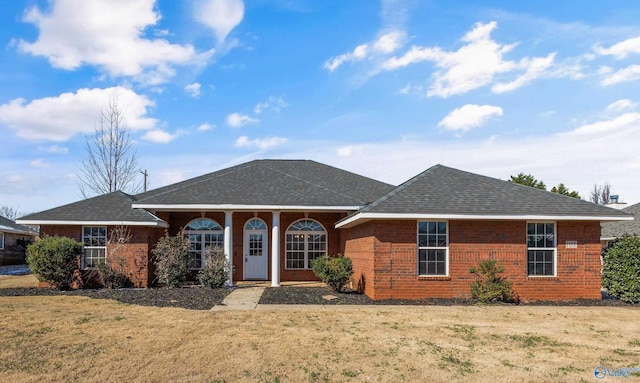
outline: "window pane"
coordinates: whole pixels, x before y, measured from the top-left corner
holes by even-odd
[[[418,230],[419,234],[426,234],[427,232],[427,222],[419,222],[418,226]]]
[[[441,234],[446,234],[446,222],[438,222],[438,233]]]
[[[428,222],[428,232],[429,234],[433,234],[436,233],[436,222]]]

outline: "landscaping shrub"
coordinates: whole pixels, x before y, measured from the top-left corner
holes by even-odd
[[[199,271],[196,277],[198,281],[208,288],[218,288],[224,286],[228,279],[228,275],[230,268],[230,266],[222,248],[217,246],[213,247],[208,247],[205,251],[203,269]]]
[[[471,294],[473,298],[485,303],[498,301],[509,302],[517,300],[516,296],[512,289],[512,282],[499,275],[504,272],[504,267],[497,265],[497,260],[489,259],[480,262],[477,268],[473,267],[469,271],[476,276],[476,281],[471,284]]]
[[[54,237],[46,237],[28,246],[27,251],[27,262],[31,270],[40,281],[48,282],[56,288],[62,290],[66,290],[71,288],[75,282],[79,281],[77,272],[79,265],[79,259],[83,250],[83,245],[69,238],[56,236]]]
[[[107,262],[99,262],[96,267],[97,278],[104,287],[110,289],[124,288],[132,286],[132,282],[124,272],[124,258],[120,257],[114,262],[107,258]]]
[[[351,259],[339,254],[335,257],[322,256],[312,261],[312,269],[315,275],[325,283],[332,287],[334,291],[341,292],[344,286],[353,274],[352,263]]]
[[[625,236],[616,240],[607,248],[603,252],[604,264],[602,276],[602,284],[607,290],[609,294],[622,300],[629,303],[640,303],[640,237],[636,236]]]
[[[156,267],[156,275],[159,282],[171,287],[178,287],[180,283],[187,279],[188,269],[186,261],[188,257],[188,252],[190,248],[190,243],[181,230],[176,236],[169,236],[167,232],[158,242],[152,251],[154,255],[154,263]]]

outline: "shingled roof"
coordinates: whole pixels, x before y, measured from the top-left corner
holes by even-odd
[[[620,210],[623,212],[633,214],[635,218],[634,221],[628,222],[629,221],[619,222],[606,222],[602,224],[602,228],[601,239],[608,240],[621,237],[626,234],[631,235],[636,235],[640,236],[640,202]]]
[[[33,235],[37,234],[29,228],[25,226],[18,224],[11,220],[5,217],[0,216],[0,232],[20,234]]]
[[[135,200],[135,197],[124,193],[120,191],[110,193],[87,199],[44,211],[27,215],[18,219],[18,223],[35,225],[52,224],[85,224],[120,225],[118,224],[149,226],[158,226],[165,227],[166,223],[152,214],[144,210],[140,210],[132,209],[132,204]]]
[[[352,226],[358,220],[389,218],[426,218],[491,219],[564,219],[581,220],[627,220],[632,218],[626,213],[589,202],[510,182],[466,172],[437,164],[397,187],[387,194],[338,223],[337,226]]]
[[[226,207],[235,209],[269,207],[355,210],[373,201],[392,190],[394,186],[346,171],[310,160],[256,160],[247,163],[224,169],[138,195],[134,207],[154,210],[171,209],[208,208],[222,208]]]

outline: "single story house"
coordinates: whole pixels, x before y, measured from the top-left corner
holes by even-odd
[[[625,235],[633,235],[640,236],[640,202],[622,209],[620,210],[634,216],[634,221],[606,222],[602,223],[601,241],[603,247],[607,247],[610,242]]]
[[[86,244],[81,267],[90,268],[110,255],[109,232],[119,224],[131,229],[131,239],[118,247],[131,279],[137,286],[148,286],[155,280],[150,251],[166,229],[172,235],[183,231],[192,243],[188,264],[195,271],[201,267],[203,253],[208,246],[221,246],[233,266],[229,282],[245,280],[268,280],[275,288],[283,281],[317,280],[311,269],[311,260],[323,255],[343,254],[353,260],[354,274],[351,284],[373,299],[400,299],[468,297],[474,277],[468,270],[484,259],[497,259],[522,299],[555,299],[600,298],[600,222],[605,221],[633,220],[629,214],[584,201],[439,165],[434,166],[397,187],[317,162],[305,160],[256,160],[133,196],[115,192],[23,217],[18,221],[24,224],[39,225],[43,234],[69,236]]]
[[[7,218],[0,216],[0,266],[4,265],[25,264],[25,249],[27,244],[35,239],[36,233],[29,228],[19,224]]]

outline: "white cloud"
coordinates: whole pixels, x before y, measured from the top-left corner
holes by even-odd
[[[37,159],[30,162],[30,166],[36,168],[50,168],[51,166],[51,164],[47,163],[42,159]]]
[[[152,100],[129,89],[121,87],[113,87],[104,89],[96,88],[90,89],[84,88],[78,90],[74,93],[64,93],[56,97],[50,97],[33,100],[29,102],[22,98],[14,99],[0,106],[0,123],[16,131],[17,136],[30,140],[65,141],[77,134],[93,132],[96,120],[99,116],[102,107],[108,104],[110,99],[117,97],[118,105],[126,115],[126,126],[132,130],[152,129],[157,125],[157,119],[147,117],[148,110],[155,106]]]
[[[325,62],[324,67],[331,72],[335,71],[339,67],[344,63],[361,61],[367,58],[377,55],[386,55],[392,53],[403,45],[406,40],[406,33],[401,31],[391,31],[380,36],[374,41],[356,46],[352,52],[348,52],[332,58]]]
[[[216,126],[214,126],[208,123],[204,123],[200,125],[197,128],[198,131],[207,131],[212,129]]]
[[[200,65],[206,63],[213,54],[213,50],[201,53],[196,52],[192,45],[171,44],[163,38],[151,39],[145,37],[145,29],[156,25],[161,16],[155,9],[155,0],[84,0],[79,2],[72,0],[57,0],[49,2],[51,9],[43,10],[34,5],[25,12],[24,21],[35,25],[39,32],[37,39],[33,43],[18,39],[17,44],[19,50],[33,55],[46,57],[54,67],[72,71],[83,65],[95,65],[107,74],[114,77],[131,77],[136,81],[150,85],[162,83],[175,75],[174,65]]]
[[[640,79],[640,65],[631,65],[627,67],[619,70],[612,73],[607,74],[601,82],[602,86],[607,86],[617,84],[619,83],[632,81]]]
[[[640,36],[632,38],[630,38],[615,44],[609,48],[604,48],[600,46],[595,46],[594,49],[595,52],[601,55],[611,55],[618,59],[622,59],[626,57],[631,54],[636,54],[640,53]]]
[[[256,104],[253,110],[255,114],[260,114],[266,110],[270,110],[280,114],[280,110],[290,105],[281,97],[269,96],[266,101]]]
[[[276,146],[280,146],[288,141],[286,138],[280,137],[266,137],[268,138],[249,140],[248,136],[241,136],[236,140],[235,145],[237,147],[253,147],[257,148],[261,150],[265,150],[270,149]]]
[[[342,157],[348,157],[356,154],[363,151],[364,150],[364,146],[360,145],[346,145],[348,146],[339,147],[337,150],[337,154]]]
[[[492,86],[492,91],[495,93],[501,93],[511,91],[521,87],[529,83],[540,76],[553,64],[555,53],[551,53],[546,57],[538,57],[531,59],[524,59],[522,65],[527,68],[525,73],[517,78],[516,80],[506,83],[498,83]]]
[[[380,69],[390,71],[399,69],[415,63],[426,61],[431,61],[440,69],[432,74],[432,83],[427,92],[428,96],[447,97],[458,94],[462,94],[486,85],[492,83],[497,75],[520,71],[526,72],[514,81],[495,85],[494,91],[501,92],[515,89],[528,83],[539,76],[550,66],[556,54],[551,54],[546,57],[534,58],[525,57],[518,62],[503,59],[504,55],[512,50],[517,44],[499,44],[491,38],[491,33],[497,26],[497,22],[493,21],[485,24],[477,23],[461,40],[465,44],[456,51],[445,51],[439,47],[427,47],[413,46],[400,57],[392,57],[382,63]]]
[[[171,134],[163,130],[159,129],[152,129],[154,130],[147,131],[141,138],[144,140],[156,143],[161,143],[165,144],[170,142],[179,136],[176,134]]]
[[[242,20],[244,16],[244,4],[242,0],[201,0],[196,3],[194,14],[195,19],[204,25],[213,30],[218,43],[223,43],[228,35]]]
[[[230,126],[236,128],[249,124],[255,124],[259,122],[259,120],[239,113],[233,113],[228,115],[226,119],[226,123]]]
[[[628,99],[620,99],[611,104],[606,107],[607,111],[621,111],[627,109],[634,109],[638,104]]]
[[[38,150],[44,152],[51,154],[68,154],[69,152],[68,148],[62,146],[56,145],[50,145],[52,146],[42,147],[38,147]]]
[[[628,137],[632,137],[637,136],[640,132],[640,113],[626,113],[609,120],[599,121],[594,123],[583,125],[567,133],[568,135],[577,136],[598,136],[603,137],[607,135],[619,134],[623,134]]]
[[[185,92],[188,94],[192,97],[196,98],[200,96],[201,92],[201,84],[197,82],[194,82],[194,83],[186,85],[184,88]]]
[[[441,126],[448,130],[465,132],[471,129],[485,124],[490,118],[503,115],[503,109],[499,107],[490,105],[483,105],[467,104],[454,110],[439,122],[438,126]]]

